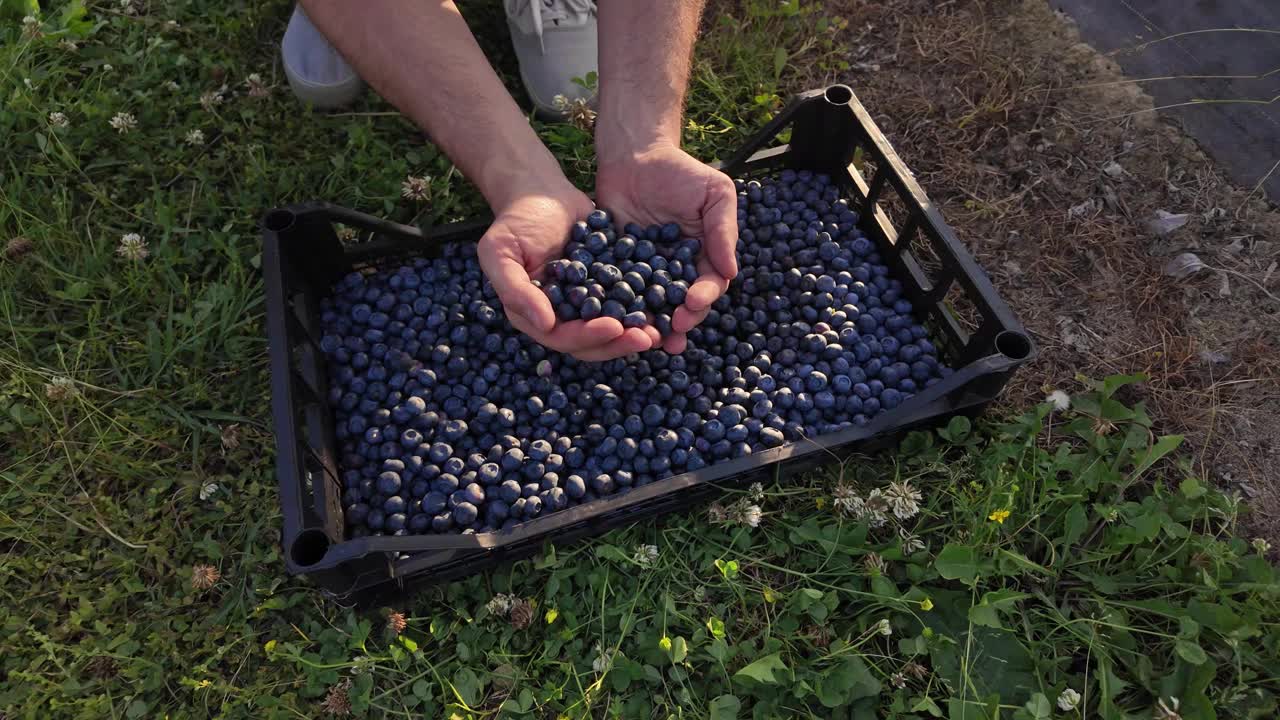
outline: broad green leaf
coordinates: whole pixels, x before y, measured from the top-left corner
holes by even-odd
[[[1018,574],[1024,572],[1035,572],[1046,575],[1053,575],[1050,570],[1032,561],[1020,553],[1007,550],[999,549],[1000,567],[1007,574]]]
[[[753,662],[735,673],[734,678],[739,679],[747,678],[765,684],[777,684],[790,676],[790,671],[780,657],[780,653],[772,653]]]
[[[980,569],[976,552],[972,547],[948,543],[941,551],[935,561],[935,567],[943,578],[951,580],[960,580],[966,583],[973,583],[980,573]]]
[[[973,624],[997,629],[1002,629],[1003,627],[996,609],[993,605],[979,604],[970,607],[968,617]]]
[[[687,640],[681,636],[677,636],[674,640],[669,654],[673,663],[681,663],[687,658],[688,652]]]
[[[1064,534],[1062,538],[1063,543],[1069,548],[1075,545],[1083,535],[1088,526],[1088,514],[1086,506],[1082,503],[1076,503],[1067,512],[1064,522]]]
[[[130,703],[127,708],[125,713],[126,717],[132,720],[145,716],[149,709],[148,705],[142,698],[137,698]]]
[[[776,48],[773,61],[774,74],[775,78],[779,78],[786,65],[788,55],[784,47],[780,45]]]
[[[965,440],[969,436],[971,429],[971,421],[965,416],[961,415],[957,415],[950,420],[946,427],[938,430],[939,436],[951,443],[959,443]]]
[[[725,694],[717,697],[712,700],[709,706],[709,710],[710,720],[737,720],[741,706],[741,702],[736,696],[729,694]]]
[[[1199,644],[1191,640],[1179,639],[1175,641],[1175,650],[1179,656],[1188,662],[1198,666],[1203,663],[1208,659],[1206,654]]]
[[[836,708],[866,697],[872,697],[880,693],[881,683],[874,677],[860,656],[848,656],[840,663],[822,675],[816,685],[815,692],[820,702],[827,708]]]
[[[428,700],[431,696],[431,685],[425,679],[419,679],[413,683],[411,690],[414,695],[423,700]]]
[[[1158,438],[1142,458],[1136,461],[1134,470],[1130,477],[1131,482],[1136,480],[1140,477],[1153,465],[1162,458],[1180,446],[1184,438],[1182,435],[1169,435]]]
[[[469,668],[463,667],[455,673],[452,681],[453,687],[459,698],[467,707],[477,707],[482,697],[483,684],[477,674]]]
[[[1180,484],[1179,488],[1183,495],[1189,499],[1197,499],[1202,497],[1209,491],[1200,481],[1193,477],[1186,477]]]
[[[1034,720],[1046,720],[1052,716],[1053,712],[1053,706],[1049,699],[1042,693],[1035,693],[1029,701],[1024,706]]]
[[[73,0],[64,6],[60,18],[60,25],[78,37],[83,38],[91,34],[93,27],[93,22],[87,19],[87,11],[82,0]]]

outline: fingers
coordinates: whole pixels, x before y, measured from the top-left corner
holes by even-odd
[[[665,338],[662,343],[662,349],[669,354],[676,355],[683,353],[687,348],[688,342],[686,333],[673,333]]]
[[[713,169],[708,180],[707,193],[702,214],[702,223],[705,236],[703,240],[703,252],[720,275],[730,280],[736,277],[738,270],[736,256],[736,249],[738,232],[737,221],[737,197],[732,180],[722,173]]]
[[[579,360],[591,362],[601,362],[648,350],[655,346],[649,334],[643,329],[639,328],[629,328],[622,335],[605,345],[588,349],[573,353]]]
[[[675,334],[686,334],[701,323],[705,319],[711,308],[709,306],[699,311],[691,311],[687,305],[679,307],[672,316],[672,328]]]
[[[494,287],[512,324],[517,325],[516,317],[524,319],[527,334],[551,332],[557,321],[549,300],[541,290],[532,284],[529,274],[521,261],[519,248],[513,243],[504,243],[487,236],[481,240],[478,249],[479,261],[484,272]]]
[[[623,335],[624,329],[620,322],[612,318],[602,317],[587,321],[562,322],[556,325],[548,332],[539,331],[530,324],[526,317],[508,314],[508,317],[514,327],[544,346],[556,351],[574,354],[590,349],[606,345]]]

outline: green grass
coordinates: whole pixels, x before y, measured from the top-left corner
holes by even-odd
[[[1142,409],[1125,407],[1119,381],[1085,389],[1067,416],[1040,406],[1006,426],[954,424],[937,435],[913,435],[893,456],[854,459],[762,488],[761,509],[759,528],[709,521],[705,507],[543,554],[493,573],[426,591],[396,605],[408,624],[398,636],[387,631],[387,610],[364,614],[334,606],[306,584],[283,576],[268,405],[256,218],[275,204],[320,198],[403,221],[442,222],[483,212],[480,197],[418,132],[372,96],[347,116],[307,113],[288,95],[275,53],[289,5],[159,2],[132,16],[114,2],[96,3],[84,14],[45,7],[41,38],[24,35],[18,3],[0,3],[0,244],[24,237],[34,249],[0,264],[0,710],[6,718],[321,717],[326,696],[345,694],[357,716],[390,717],[1151,717],[1160,702],[1187,718],[1266,718],[1277,713],[1280,604],[1275,570],[1248,543],[1231,535],[1241,507],[1177,463],[1176,440],[1156,437]],[[838,22],[805,5],[759,2],[709,22],[695,66],[686,143],[707,159],[736,146],[767,118],[797,79],[840,71]],[[918,513],[877,526],[835,508],[836,497],[866,499],[893,480],[908,481],[923,494]],[[591,187],[590,137],[570,126],[535,124],[577,183]],[[514,76],[497,4],[464,6],[509,83]],[[527,628],[485,608],[497,594],[511,594],[533,609]],[[402,200],[399,185],[408,174],[433,177],[430,205]],[[115,252],[126,232],[146,236],[150,257],[133,263]],[[216,566],[222,578],[208,590],[191,585],[196,565]],[[249,97],[244,82],[254,72],[274,89],[267,98]],[[1083,696],[1078,711],[1058,710],[1058,698],[1068,687]],[[137,127],[122,135],[108,124],[116,113],[133,113]],[[202,107],[200,97],[226,83],[223,103]],[[658,549],[651,564],[636,558],[646,544]],[[925,547],[904,552],[904,533]],[[204,145],[184,142],[198,128]]]

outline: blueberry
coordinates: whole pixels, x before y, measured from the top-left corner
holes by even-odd
[[[586,494],[586,481],[580,476],[575,474],[566,478],[564,489],[569,498],[576,500],[580,499]]]
[[[622,320],[623,328],[641,328],[647,325],[648,321],[644,312],[640,311],[627,313]]]
[[[461,526],[467,526],[474,522],[478,516],[478,510],[476,506],[469,502],[457,503],[453,509],[452,516],[454,522]]]
[[[610,217],[607,211],[601,209],[597,209],[590,213],[586,219],[586,226],[592,230],[601,230],[609,226],[611,221]]]

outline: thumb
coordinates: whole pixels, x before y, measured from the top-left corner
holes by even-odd
[[[496,241],[488,236],[481,240],[478,250],[479,261],[484,272],[495,289],[506,313],[521,315],[538,332],[548,332],[555,326],[555,315],[548,298],[538,287],[534,286],[529,275],[519,257],[519,250],[513,245]]]

